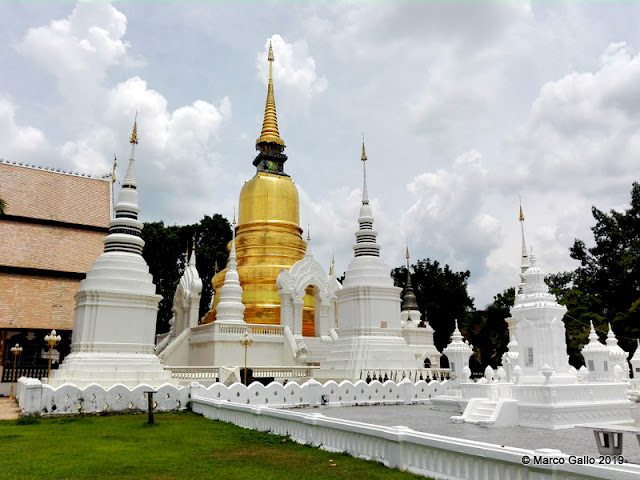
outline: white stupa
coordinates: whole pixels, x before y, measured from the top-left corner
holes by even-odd
[[[558,304],[556,297],[550,293],[544,279],[546,274],[537,265],[537,260],[534,254],[527,256],[524,234],[524,215],[520,206],[520,218],[522,233],[522,258],[520,280],[517,290],[514,305],[510,310],[513,320],[513,331],[509,334],[516,337],[518,348],[518,360],[522,373],[522,383],[542,383],[546,380],[541,370],[553,369],[553,381],[567,382],[571,383],[577,381],[576,376],[570,373],[565,336],[565,327],[562,319],[567,310],[563,305]]]
[[[243,290],[241,285],[237,268],[237,260],[235,244],[235,229],[236,224],[234,215],[232,226],[233,237],[227,267],[227,271],[224,282],[220,290],[220,300],[217,307],[217,322],[245,324],[244,313],[245,307],[242,301]]]
[[[94,382],[106,387],[116,383],[135,385],[142,383],[157,385],[170,381],[170,373],[165,371],[155,353],[154,344],[158,304],[160,300],[147,265],[141,254],[144,244],[141,235],[143,225],[138,219],[139,212],[137,187],[135,177],[135,147],[138,142],[136,122],[130,140],[132,148],[128,167],[110,225],[109,233],[104,240],[104,252],[95,262],[75,295],[76,303],[71,351],[59,368],[52,376],[51,383],[57,385],[68,382],[81,386]]]
[[[364,181],[362,203],[358,219],[359,229],[355,234],[354,257],[346,271],[342,289],[336,291],[338,310],[338,339],[333,343],[325,361],[321,362],[317,377],[343,379],[354,379],[365,378],[369,372],[384,370],[409,370],[421,367],[421,362],[417,360],[402,335],[400,315],[400,288],[394,286],[389,267],[380,258],[380,245],[376,243],[377,232],[373,228],[374,217],[369,203],[366,180],[366,153],[363,141],[362,157]]]
[[[452,379],[462,378],[466,381],[469,377],[465,377],[463,371],[465,368],[469,369],[469,360],[473,353],[473,348],[467,343],[463,341],[463,337],[459,329],[457,320],[455,320],[455,327],[451,337],[451,342],[443,350],[443,354],[446,355],[449,362]]]

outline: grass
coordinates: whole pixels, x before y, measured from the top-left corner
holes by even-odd
[[[404,480],[425,478],[410,473],[389,469],[378,463],[356,459],[345,454],[331,453],[296,443],[284,437],[244,429],[232,425],[210,420],[192,413],[155,414],[155,425],[146,425],[146,415],[88,416],[0,421],[0,479],[54,478],[85,479],[92,478],[179,479],[189,478],[244,479],[256,480],[269,479],[367,479]],[[330,465],[332,459],[336,466]]]

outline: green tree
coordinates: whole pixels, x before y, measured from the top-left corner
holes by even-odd
[[[607,331],[607,322],[611,324],[618,337],[620,346],[632,354],[637,346],[635,340],[640,334],[640,184],[633,182],[630,208],[623,212],[612,210],[608,214],[592,206],[595,224],[591,229],[594,236],[594,247],[588,247],[584,241],[576,239],[570,250],[571,257],[579,261],[581,265],[574,271],[551,275],[547,278],[551,291],[568,310],[564,318],[568,339],[568,351],[571,363],[577,367],[584,363],[579,349],[588,342],[589,322],[592,321],[602,341]]]
[[[454,329],[454,320],[462,321],[466,314],[473,310],[473,299],[468,295],[467,284],[470,275],[470,271],[454,272],[445,264],[443,268],[438,261],[432,261],[428,258],[411,265],[411,278],[419,309],[426,318],[434,330],[434,345],[441,351],[450,341],[450,337]],[[393,268],[392,275],[396,286],[404,288],[407,276],[407,267]]]
[[[495,368],[502,363],[502,356],[507,350],[507,345],[509,341],[508,332],[508,326],[505,320],[510,316],[510,308],[514,305],[515,295],[515,288],[509,288],[494,296],[493,302],[487,305],[484,310],[471,312],[466,315],[461,325],[461,332],[474,348],[474,353],[470,361],[470,369],[474,372],[483,372],[487,366]]]
[[[203,283],[203,289],[200,306],[200,318],[207,312],[212,296],[211,280],[213,276],[215,263],[224,267],[228,256],[227,245],[231,238],[231,229],[228,221],[217,213],[212,217],[206,216],[197,224],[181,226],[165,226],[162,221],[145,223],[141,236],[145,241],[143,256],[147,262],[157,288],[157,293],[162,296],[159,307],[156,331],[162,333],[169,330],[169,321],[172,317],[173,297],[187,261],[187,252],[191,253],[194,238],[196,245],[196,267]]]

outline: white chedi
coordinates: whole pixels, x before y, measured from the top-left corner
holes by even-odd
[[[234,218],[232,225],[233,234],[229,258],[224,282],[220,290],[220,300],[216,308],[216,321],[228,323],[245,323],[244,318],[244,313],[245,307],[242,301],[243,290],[241,285],[237,268],[237,260],[235,244],[235,227],[236,223]]]
[[[158,385],[170,380],[170,373],[164,369],[155,353],[155,337],[157,310],[161,296],[156,294],[156,288],[146,262],[141,255],[144,242],[141,237],[142,224],[138,219],[139,212],[138,195],[135,173],[135,147],[137,143],[137,124],[135,124],[130,142],[132,146],[130,159],[110,224],[109,234],[104,238],[105,250],[93,264],[75,296],[76,303],[71,351],[51,380],[53,385],[69,382],[81,386],[94,382],[106,387],[116,383],[131,385],[142,383]]]
[[[606,341],[606,345],[609,352],[609,358],[610,364],[614,370],[614,377],[615,375],[616,367],[619,367],[621,378],[625,380],[629,380],[629,370],[627,362],[628,352],[626,352],[618,345],[618,341],[609,322],[608,327],[608,333]]]
[[[466,378],[462,371],[466,368],[469,369],[469,360],[473,352],[473,348],[467,342],[463,341],[463,337],[459,329],[457,320],[455,320],[455,325],[454,330],[451,336],[451,342],[443,349],[442,353],[446,356],[449,361],[450,371],[452,377],[459,377]]]
[[[515,334],[518,339],[518,363],[522,370],[522,382],[527,383],[538,383],[545,380],[541,375],[544,367],[551,367],[554,372],[554,379],[571,382],[576,381],[576,377],[570,373],[568,359],[565,335],[565,327],[562,319],[567,310],[563,305],[558,304],[556,297],[550,293],[544,280],[545,274],[542,269],[538,266],[536,256],[532,254],[529,257],[530,265],[521,276],[523,281],[522,292],[516,295],[514,306],[510,309],[511,314],[517,321],[515,328]]]
[[[600,342],[592,321],[591,320],[590,325],[589,343],[582,348],[581,353],[585,361],[586,368],[589,372],[589,381],[610,381],[613,377],[612,372],[609,367],[609,348]]]
[[[338,338],[332,345],[326,361],[321,362],[317,376],[323,378],[337,378],[352,379],[365,378],[368,371],[379,370],[411,370],[421,366],[402,335],[400,319],[400,288],[394,286],[389,267],[380,258],[380,245],[376,243],[377,233],[373,228],[374,219],[368,196],[366,180],[366,163],[367,159],[363,143],[362,157],[363,165],[363,195],[358,220],[359,228],[355,235],[354,256],[345,274],[342,289],[336,291],[338,310]]]

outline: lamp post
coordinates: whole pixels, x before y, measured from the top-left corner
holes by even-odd
[[[53,349],[61,340],[61,336],[56,334],[56,330],[54,328],[50,334],[46,335],[44,339],[50,349],[48,367],[47,384],[49,384],[52,358],[52,353]]]
[[[9,398],[12,399],[13,397],[13,392],[15,377],[16,365],[17,357],[22,353],[23,349],[23,348],[19,346],[20,345],[16,343],[16,345],[10,349],[11,352],[14,356],[12,379],[11,385],[10,396]]]
[[[252,345],[253,341],[253,338],[248,328],[247,328],[244,333],[240,338],[240,344],[244,347],[245,351],[244,360],[244,385],[247,386],[247,378],[248,374],[247,369],[247,355],[248,347]]]

